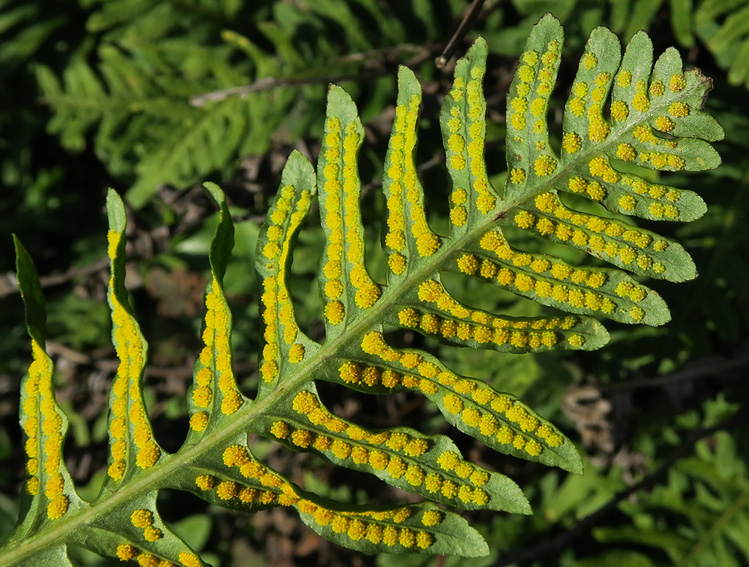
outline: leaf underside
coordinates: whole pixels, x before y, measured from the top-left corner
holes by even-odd
[[[365,133],[352,99],[342,88],[331,86],[317,172],[303,155],[292,152],[259,238],[255,265],[261,276],[264,335],[258,393],[252,400],[239,391],[232,368],[231,317],[222,287],[234,231],[224,194],[215,184],[205,184],[221,215],[210,251],[211,280],[206,289],[203,340],[188,398],[190,429],[182,449],[171,455],[156,443],[143,401],[142,382],[148,347],[131,310],[125,287],[125,206],[113,190],[108,195],[110,277],[108,297],[119,364],[110,395],[108,470],[100,495],[91,503],[79,498],[61,456],[68,420],[56,402],[52,386],[53,364],[44,349],[45,306],[34,265],[16,239],[18,281],[25,303],[34,359],[22,385],[21,415],[28,472],[19,524],[0,550],[2,565],[69,565],[65,546],[76,543],[100,554],[146,565],[204,565],[196,553],[162,521],[155,504],[160,489],[185,490],[219,506],[248,512],[276,506],[295,507],[304,523],[328,540],[364,552],[410,552],[478,557],[490,551],[480,535],[452,509],[488,509],[527,514],[531,509],[519,486],[508,477],[466,461],[451,438],[399,426],[373,431],[337,416],[322,403],[315,386],[319,379],[378,396],[408,389],[426,396],[452,425],[500,452],[580,474],[582,462],[573,444],[558,429],[511,394],[494,390],[485,380],[458,376],[427,351],[391,347],[384,333],[393,328],[410,329],[451,345],[519,353],[561,349],[597,349],[609,340],[599,317],[625,323],[664,324],[671,315],[660,296],[627,273],[679,282],[696,276],[695,267],[682,245],[623,220],[626,215],[652,220],[690,221],[704,214],[705,204],[695,193],[647,181],[623,163],[664,171],[714,169],[721,161],[708,142],[722,138],[722,128],[700,109],[712,83],[696,70],[684,72],[678,53],[670,48],[653,65],[652,44],[645,33],[635,35],[621,58],[618,39],[604,27],[592,31],[565,107],[561,141],[549,135],[546,116],[560,61],[563,35],[559,22],[548,14],[533,28],[507,97],[507,183],[500,191],[491,186],[484,161],[485,103],[482,84],[488,47],[480,38],[456,67],[454,85],[444,100],[440,118],[451,185],[449,235],[436,234],[428,224],[415,158],[421,89],[412,71],[401,67],[395,118],[385,162],[383,189],[388,208],[382,243],[388,259],[387,282],[376,282],[366,269],[357,154]],[[354,507],[307,492],[256,458],[245,442],[249,431],[274,439],[292,451],[308,452],[343,467],[370,473],[385,482],[424,498],[421,503],[378,508]],[[295,238],[315,198],[326,238],[319,278],[326,340],[314,342],[298,327],[287,283]],[[452,270],[555,309],[557,313],[536,317],[510,317],[473,308],[450,296],[439,275]],[[611,267],[575,267],[554,256],[521,251],[510,243],[520,231],[575,248],[608,263]],[[585,198],[599,214],[573,209]]]

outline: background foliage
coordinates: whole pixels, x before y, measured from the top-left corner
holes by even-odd
[[[19,235],[36,261],[45,284],[60,400],[73,419],[66,458],[77,483],[96,486],[106,459],[104,406],[115,365],[106,306],[105,191],[108,184],[122,190],[138,213],[130,222],[129,287],[146,338],[152,344],[147,395],[160,444],[175,450],[186,432],[184,399],[197,346],[207,249],[217,217],[197,184],[212,179],[226,188],[237,225],[236,244],[225,282],[235,320],[234,345],[242,388],[255,389],[257,361],[248,354],[260,340],[252,252],[262,216],[279,180],[280,168],[292,148],[317,156],[327,82],[337,82],[353,94],[368,134],[361,157],[362,178],[377,185],[393,114],[397,64],[409,64],[425,86],[419,158],[434,227],[446,225],[446,191],[436,110],[450,83],[451,69],[437,70],[434,63],[467,7],[466,1],[214,0],[1,0],[0,13],[0,158],[0,306],[0,538],[12,527],[22,468],[17,420],[18,384],[28,362],[22,307],[13,282],[11,231]],[[514,1],[486,3],[457,54],[479,33],[489,41],[487,159],[498,182],[503,178],[505,96],[518,55],[532,24],[548,9],[562,20],[567,38],[558,89],[552,101],[550,119],[560,115],[584,41],[596,25],[607,25],[626,42],[639,28],[649,30],[658,53],[671,44],[715,81],[708,108],[723,124],[728,139],[718,146],[725,165],[700,175],[663,174],[670,184],[699,191],[710,211],[700,221],[664,230],[684,243],[701,271],[698,280],[678,285],[650,282],[668,301],[675,319],[658,329],[610,326],[613,342],[601,351],[517,356],[440,346],[439,356],[461,374],[485,378],[563,426],[586,454],[586,473],[580,477],[495,455],[463,436],[456,441],[467,454],[521,481],[536,513],[531,517],[473,514],[494,552],[489,559],[461,560],[461,565],[506,564],[584,566],[748,565],[749,485],[747,478],[747,375],[749,243],[745,236],[748,184],[746,85],[749,79],[749,4],[746,0]],[[248,516],[232,515],[184,495],[159,504],[166,518],[215,564],[404,565],[403,557],[369,557],[330,546],[281,510]],[[353,501],[385,501],[404,496],[347,471],[348,489],[339,470],[258,443],[258,454],[315,490]],[[344,416],[357,415],[373,428],[388,420],[414,426],[437,417],[434,407],[409,394],[374,400],[335,389],[326,400]],[[321,335],[320,307],[308,288],[315,279],[323,235],[312,222],[297,244],[291,285],[301,324],[313,338]],[[457,279],[445,282],[458,298],[470,298],[476,307],[529,315],[530,302],[484,293],[483,286]],[[374,240],[385,203],[365,186],[364,220]],[[411,565],[452,565],[454,560],[412,557]],[[79,564],[106,564],[80,550]]]

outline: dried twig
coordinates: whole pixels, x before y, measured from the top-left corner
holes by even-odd
[[[415,66],[430,58],[439,47],[434,45],[417,46],[410,44],[405,44],[385,49],[349,55],[336,60],[342,63],[366,62],[374,58],[382,59],[377,67],[366,68],[356,73],[302,77],[266,77],[260,78],[247,85],[238,86],[214,91],[190,97],[190,105],[194,107],[202,107],[207,103],[220,101],[233,96],[247,96],[248,94],[280,88],[296,87],[313,84],[323,84],[338,83],[346,81],[357,81],[375,78],[390,74],[394,71],[391,66],[381,64],[388,62],[394,55],[403,51],[413,51],[417,54],[406,64],[410,66]]]
[[[457,49],[464,36],[470,29],[477,18],[483,5],[485,0],[474,0],[466,12],[461,22],[444,48],[442,52],[435,60],[435,64],[438,69],[443,69],[447,64],[449,60]]]

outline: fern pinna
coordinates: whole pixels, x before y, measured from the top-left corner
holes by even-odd
[[[108,295],[112,313],[113,339],[120,362],[110,393],[108,478],[92,503],[79,498],[61,457],[67,419],[55,401],[52,384],[53,365],[44,348],[44,306],[35,268],[18,241],[18,280],[26,305],[33,360],[22,386],[21,423],[24,431],[28,473],[20,522],[0,551],[0,565],[70,565],[65,546],[70,543],[144,566],[203,565],[201,559],[160,518],[155,499],[162,488],[189,491],[217,505],[248,512],[274,506],[295,507],[303,522],[328,540],[364,552],[412,552],[472,556],[489,553],[485,541],[453,508],[531,513],[521,489],[510,478],[467,461],[450,438],[401,427],[372,431],[334,415],[321,401],[314,384],[320,379],[374,395],[412,389],[430,399],[451,424],[499,452],[580,473],[582,464],[573,444],[557,428],[508,393],[497,392],[481,380],[458,376],[427,351],[392,348],[384,333],[391,327],[407,328],[455,345],[517,353],[562,349],[595,349],[607,342],[607,332],[595,316],[627,323],[664,324],[670,316],[662,298],[625,272],[680,282],[697,275],[690,257],[679,244],[621,220],[623,214],[654,220],[693,220],[706,210],[697,194],[644,180],[623,162],[662,171],[702,170],[718,166],[720,159],[708,142],[722,138],[721,126],[700,110],[711,82],[696,70],[684,71],[677,51],[669,49],[652,65],[652,43],[643,32],[634,36],[622,59],[617,38],[605,28],[596,28],[587,44],[565,108],[560,153],[547,129],[546,114],[560,59],[563,36],[559,21],[548,14],[533,28],[510,89],[507,110],[507,182],[500,192],[489,183],[484,159],[485,103],[482,88],[487,46],[480,38],[456,67],[454,85],[445,98],[440,117],[451,182],[449,235],[437,235],[428,224],[414,160],[421,89],[411,70],[399,71],[399,96],[382,180],[388,211],[383,241],[389,268],[386,284],[373,280],[365,266],[357,154],[364,132],[351,98],[340,87],[331,87],[317,172],[299,152],[290,156],[258,243],[256,266],[262,277],[264,339],[257,396],[250,400],[237,388],[230,356],[231,316],[221,287],[234,230],[223,194],[214,184],[206,187],[222,212],[210,253],[212,278],[206,291],[203,342],[189,396],[190,428],[182,449],[172,455],[159,446],[151,429],[141,391],[147,347],[128,303],[124,285],[125,209],[118,195],[110,190],[108,201],[111,276]],[[346,506],[305,491],[256,458],[246,442],[248,431],[274,439],[292,451],[310,452],[337,465],[364,472],[424,498],[422,503],[372,509]],[[325,341],[316,343],[298,327],[287,283],[295,236],[316,197],[326,240],[320,271],[320,292],[324,305]],[[466,274],[563,312],[554,316],[516,319],[474,309],[454,299],[440,281],[444,270]],[[587,252],[616,267],[574,267],[555,257],[518,251],[505,238],[519,229]],[[586,198],[619,215],[605,217],[570,209],[567,193]]]

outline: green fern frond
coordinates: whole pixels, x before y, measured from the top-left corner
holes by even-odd
[[[749,3],[745,0],[718,1],[714,0],[704,0],[695,11],[693,16],[695,33],[707,46],[714,56],[719,66],[728,70],[728,80],[730,84],[739,85],[749,88],[749,64],[746,59],[749,52],[749,28],[746,21],[749,16]]]
[[[317,172],[303,155],[292,152],[257,242],[256,267],[262,279],[264,338],[257,395],[251,400],[239,391],[232,367],[231,317],[222,286],[234,234],[224,194],[213,184],[205,186],[221,213],[210,251],[211,279],[206,289],[203,340],[188,401],[190,431],[181,449],[172,455],[157,444],[143,402],[142,379],[147,349],[124,290],[126,210],[114,190],[108,195],[110,280],[108,296],[119,365],[110,397],[108,470],[100,495],[89,504],[78,497],[60,458],[66,419],[53,400],[50,361],[44,351],[44,309],[36,272],[18,242],[18,277],[26,304],[34,361],[24,382],[21,415],[28,459],[24,509],[18,527],[0,551],[2,565],[29,565],[44,560],[66,564],[66,544],[75,543],[101,554],[146,565],[203,565],[192,549],[163,523],[155,504],[160,489],[189,491],[216,505],[248,512],[275,506],[293,507],[310,528],[335,543],[365,552],[419,552],[468,556],[488,554],[488,547],[476,531],[451,509],[487,509],[530,514],[529,503],[514,480],[466,460],[452,439],[397,425],[373,431],[336,415],[320,400],[315,382],[326,381],[374,395],[413,390],[429,399],[452,425],[499,452],[580,473],[583,466],[573,444],[556,427],[511,394],[497,391],[482,380],[459,376],[426,350],[394,348],[386,334],[393,328],[410,329],[449,344],[517,353],[562,349],[595,349],[607,342],[608,333],[595,316],[628,323],[663,324],[670,316],[663,299],[624,272],[679,281],[695,277],[695,267],[681,245],[621,220],[575,211],[567,201],[571,192],[618,213],[658,220],[690,220],[703,214],[705,206],[696,194],[647,181],[618,167],[623,162],[666,171],[708,169],[720,161],[708,142],[722,138],[721,126],[700,110],[710,82],[697,71],[684,72],[677,52],[669,49],[653,66],[651,41],[643,34],[635,35],[622,60],[615,35],[601,27],[591,34],[565,109],[560,152],[545,119],[559,64],[563,38],[560,23],[548,14],[532,30],[508,96],[508,181],[500,192],[489,183],[484,155],[485,103],[482,88],[487,48],[480,38],[456,67],[454,84],[444,101],[440,118],[451,181],[449,234],[440,235],[429,226],[414,159],[421,88],[411,70],[399,70],[399,92],[382,183],[388,210],[383,239],[388,269],[387,282],[377,282],[366,269],[357,159],[365,133],[353,100],[341,87],[331,86]],[[349,506],[309,493],[257,458],[247,444],[248,431],[275,440],[289,450],[310,453],[339,466],[367,473],[424,499],[423,503],[379,508]],[[287,285],[295,239],[316,197],[326,241],[319,276],[326,340],[317,343],[300,329]],[[439,277],[451,270],[560,310],[557,315],[517,318],[475,309],[452,297]],[[555,256],[525,253],[509,245],[519,229],[583,251],[616,267],[573,267]]]

